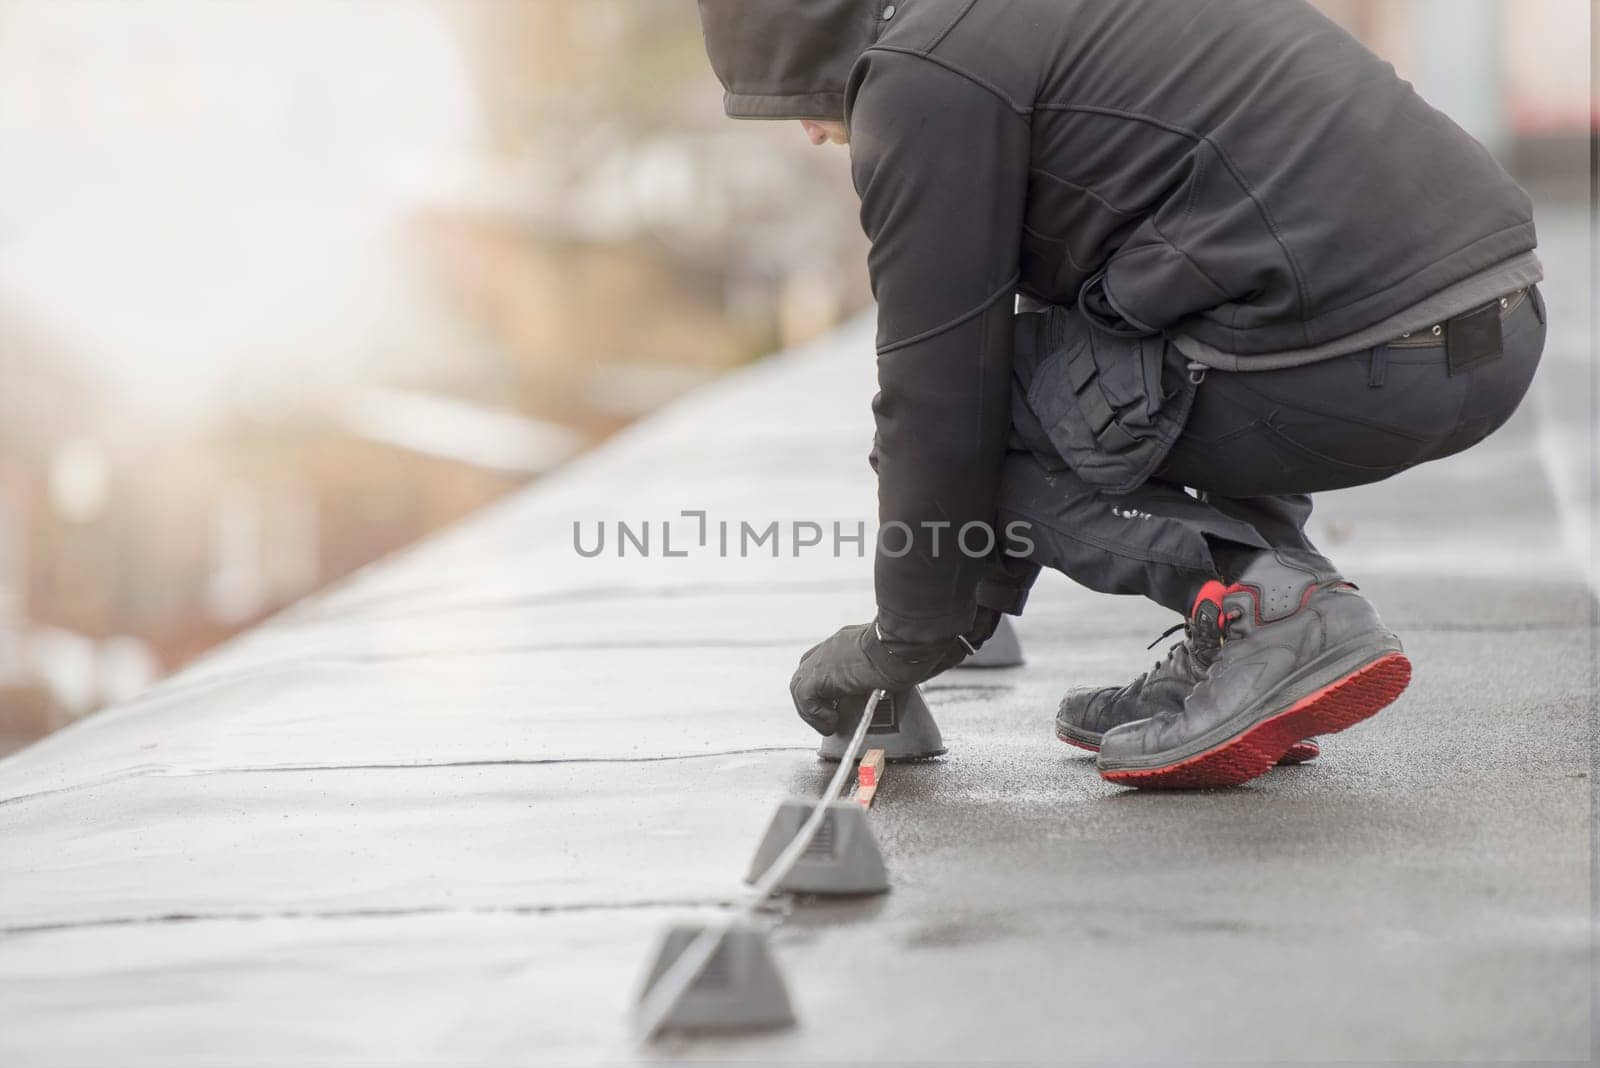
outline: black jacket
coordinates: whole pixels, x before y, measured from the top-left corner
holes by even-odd
[[[1228,353],[1247,355],[1318,345],[1371,327],[1452,285],[1536,247],[1531,202],[1484,148],[1424,101],[1382,60],[1301,0],[700,0],[709,54],[727,90],[728,113],[743,117],[847,117],[878,313],[880,522],[903,522],[919,532],[913,552],[877,558],[879,623],[898,638],[934,640],[962,632],[972,618],[980,567],[952,548],[951,530],[992,519],[1009,422],[1013,296],[1020,291],[1052,304],[1093,303],[1148,331],[1181,331]]]

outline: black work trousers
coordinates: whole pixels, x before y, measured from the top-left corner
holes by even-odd
[[[1426,462],[1457,454],[1488,437],[1511,417],[1531,385],[1546,340],[1546,311],[1536,287],[1508,299],[1502,318],[1502,354],[1465,369],[1451,358],[1447,330],[1425,332],[1370,350],[1295,368],[1256,372],[1206,372],[1184,427],[1154,477],[1129,494],[1110,495],[1086,484],[1050,454],[1047,440],[1022,441],[1008,457],[1000,508],[1001,524],[1026,523],[1034,563],[1061,571],[1085,587],[1108,593],[1142,595],[1186,615],[1203,583],[1225,576],[1226,550],[1287,547],[1316,552],[1306,533],[1314,493],[1374,483]]]

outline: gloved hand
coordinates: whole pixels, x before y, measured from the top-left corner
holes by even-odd
[[[844,628],[803,655],[789,687],[797,712],[807,724],[824,736],[833,734],[838,726],[840,699],[869,695],[873,691],[903,692],[961,662],[971,650],[960,638],[927,645],[883,641],[873,623]]]
[[[1003,616],[999,610],[979,606],[977,610],[973,627],[966,635],[965,639],[974,652],[981,648],[995,633]]]

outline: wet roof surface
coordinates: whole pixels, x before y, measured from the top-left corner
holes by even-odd
[[[1418,677],[1397,707],[1326,744],[1321,759],[1228,792],[1149,796],[1112,787],[1050,731],[1055,702],[1069,685],[1120,681],[1155,658],[1143,646],[1172,621],[1160,608],[1045,581],[1019,626],[1027,668],[950,673],[924,690],[951,751],[937,764],[890,768],[871,816],[895,888],[878,900],[796,904],[772,936],[801,1024],[779,1034],[632,1045],[626,1016],[655,943],[670,922],[711,914],[732,898],[776,802],[819,791],[827,772],[789,706],[785,683],[798,653],[837,626],[871,616],[870,560],[815,552],[725,557],[697,546],[697,520],[677,518],[673,558],[636,556],[583,559],[573,550],[573,522],[665,520],[701,508],[715,524],[839,520],[848,532],[872,511],[870,327],[863,323],[715,385],[505,504],[250,633],[145,697],[91,718],[0,764],[0,1063],[603,1062],[673,1057],[800,1060],[1584,1057],[1589,1047],[1591,601],[1580,569],[1590,418],[1584,248],[1546,248],[1555,331],[1537,392],[1511,426],[1479,450],[1377,487],[1323,497],[1313,531],[1405,639]]]

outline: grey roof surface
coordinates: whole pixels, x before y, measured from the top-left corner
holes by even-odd
[[[871,329],[865,322],[715,384],[508,502],[254,631],[157,689],[0,762],[0,1064],[583,1063],[678,1057],[755,1060],[1584,1058],[1590,1052],[1592,604],[1586,580],[1592,386],[1583,220],[1544,217],[1555,331],[1537,392],[1511,426],[1473,454],[1322,501],[1314,530],[1407,641],[1417,681],[1393,710],[1325,744],[1322,759],[1228,792],[1150,796],[1111,787],[1049,728],[1056,699],[1071,684],[1121,680],[1155,658],[1143,645],[1172,621],[1151,604],[1100,597],[1047,577],[1020,627],[1028,668],[948,674],[925,689],[951,751],[940,764],[891,768],[871,817],[895,886],[885,898],[792,907],[772,938],[802,1023],[777,1035],[632,1044],[627,1013],[655,942],[671,921],[710,914],[733,898],[769,815],[786,794],[816,794],[827,773],[788,704],[786,678],[806,645],[871,613],[870,560],[821,552],[726,558],[693,545],[694,520],[676,521],[673,558],[604,555],[588,561],[573,552],[573,521],[669,519],[690,508],[730,522],[859,521],[870,516]]]

